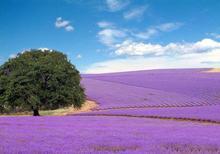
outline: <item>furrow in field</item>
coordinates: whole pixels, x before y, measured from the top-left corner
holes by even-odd
[[[213,105],[211,106],[190,107],[174,107],[168,108],[170,107],[164,108],[124,108],[101,110],[103,109],[97,110],[95,110],[89,113],[90,114],[95,114],[95,115],[99,114],[118,115],[124,115],[124,114],[132,116],[156,116],[163,117],[178,118],[197,119],[206,121],[207,120],[215,121],[220,122],[220,105]]]
[[[160,108],[182,108],[186,107],[184,108],[191,107],[198,107],[213,106],[218,106],[216,105],[212,105],[214,104],[210,105],[201,104],[199,105],[192,105],[194,106],[190,105],[186,104],[187,105],[183,105],[179,106],[175,105],[159,106],[158,105],[156,106],[151,105],[135,106],[128,106],[116,107],[100,108],[95,108],[91,110],[94,111],[101,111],[110,110],[114,110],[129,109],[141,109],[145,108],[145,109]]]
[[[176,117],[163,116],[147,115],[137,115],[121,114],[95,114],[83,113],[85,114],[81,114],[69,115],[70,116],[100,116],[105,117],[103,116],[112,117],[124,117],[139,118],[143,118],[156,119],[165,120],[182,121],[193,122],[202,123],[207,124],[205,123],[214,124],[218,124],[219,126],[220,122],[220,121],[211,120],[207,119],[200,119],[192,118]]]

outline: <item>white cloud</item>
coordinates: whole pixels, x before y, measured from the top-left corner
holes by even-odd
[[[179,28],[184,24],[177,22],[170,22],[168,23],[164,23],[156,26],[152,26],[145,31],[142,32],[132,33],[132,35],[140,39],[149,39],[154,36],[160,33],[161,32],[170,32]]]
[[[220,39],[220,34],[214,33],[207,33],[207,35],[209,35],[217,39]]]
[[[85,73],[98,73],[117,72],[128,71],[141,70],[154,69],[177,68],[205,68],[220,67],[220,42],[215,41],[210,39],[205,39],[192,43],[170,43],[167,45],[153,44],[147,43],[149,44],[133,42],[132,41],[130,45],[125,43],[123,47],[126,49],[121,48],[123,51],[117,51],[116,49],[116,54],[121,54],[120,52],[126,52],[122,54],[132,55],[142,55],[153,54],[150,56],[129,56],[126,58],[121,58],[100,62],[93,64],[85,70]],[[161,56],[154,56],[159,55]]]
[[[101,21],[96,24],[101,28],[109,28],[113,27],[113,23],[105,21]]]
[[[203,40],[193,43],[170,43],[166,45],[155,44],[139,42],[135,42],[127,40],[120,44],[115,45],[115,54],[118,55],[126,55],[135,56],[152,55],[156,56],[167,55],[173,55],[182,54],[195,53],[208,52],[215,49],[219,49],[220,51],[220,42],[217,42],[211,39],[203,39]]]
[[[98,35],[100,42],[108,46],[111,46],[119,41],[119,39],[124,38],[126,35],[127,34],[123,31],[118,29],[112,28],[106,28],[108,29],[104,29],[100,31],[99,31]]]
[[[135,56],[146,55],[150,54],[159,55],[163,53],[163,48],[162,46],[158,44],[154,44],[148,43],[146,44],[141,42],[139,43],[140,42],[135,42],[128,40],[127,40],[120,44],[118,44],[114,47],[116,48],[115,53],[117,55],[126,55]]]
[[[76,59],[81,59],[82,57],[82,55],[81,54],[77,54]]]
[[[124,13],[124,18],[128,20],[131,19],[136,19],[141,17],[144,13],[146,9],[146,7],[139,7],[137,8],[136,8]]]
[[[54,50],[47,48],[37,48],[43,52],[48,51],[52,52]]]
[[[115,43],[128,43],[126,42],[121,42],[125,39],[138,39],[136,38],[143,40],[149,39],[154,36],[163,31],[167,31],[165,32],[171,31],[176,29],[181,26],[180,25],[179,23],[166,23],[156,26],[152,26],[145,31],[141,32],[135,32],[131,30],[127,29],[121,29],[116,27],[113,23],[105,21],[102,21],[97,23],[97,24],[101,29],[102,30],[98,32],[98,37],[100,42],[107,46],[111,47],[115,45],[117,44]]]
[[[8,57],[12,59],[17,57],[17,54],[12,54]]]
[[[153,28],[150,28],[146,30],[147,31],[137,33],[133,33],[133,37],[134,36],[141,39],[149,39],[153,36],[154,36],[159,33],[158,30],[157,30]]]
[[[74,29],[74,27],[70,25],[69,25],[65,27],[65,30],[68,31],[73,31]]]
[[[169,23],[165,23],[158,26],[156,27],[161,31],[166,31],[164,32],[168,31],[171,31],[177,29],[183,25],[182,23],[176,22],[171,22]]]
[[[68,24],[69,26],[69,21],[65,20],[62,19],[62,17],[58,17],[56,20],[55,25],[57,28],[66,27]]]
[[[131,57],[112,60],[100,62],[94,64],[87,68],[84,73],[98,73],[119,72],[130,71],[143,70],[158,69],[179,68],[205,68],[220,67],[220,62],[219,58],[220,56],[220,52],[219,50],[215,50],[209,53],[200,53],[192,54],[185,56],[180,56],[175,58],[163,56],[161,57]]]
[[[63,28],[67,31],[73,31],[74,29],[74,27],[69,23],[71,22],[67,20],[63,20],[62,17],[58,17],[55,22],[55,27],[59,28]]]
[[[113,12],[118,11],[126,7],[129,3],[129,1],[127,0],[106,0],[107,8],[108,6],[109,11]]]
[[[120,43],[118,42],[122,40],[121,39],[126,37],[127,36],[127,32],[125,30],[117,28],[113,23],[106,21],[101,21],[96,24],[102,29],[98,32],[98,37],[100,42],[105,45],[109,47],[113,47],[115,43]]]

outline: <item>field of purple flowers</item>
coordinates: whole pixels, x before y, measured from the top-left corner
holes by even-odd
[[[72,153],[81,154],[94,153],[107,154],[118,153],[123,154],[132,153],[168,154],[172,153],[177,154],[198,154],[202,153],[215,154],[220,154],[220,73],[206,73],[207,69],[182,69],[180,70],[159,70],[93,75],[83,75],[82,83],[86,90],[86,94],[88,98],[97,102],[99,106],[91,112],[74,115],[65,116],[37,117],[0,117],[0,153]]]
[[[15,154],[19,153],[23,154],[36,153],[62,153],[87,154],[91,153],[106,154],[118,153],[122,154],[133,153],[131,154],[154,153],[152,154],[189,153],[193,154],[196,153],[220,153],[220,125],[211,125],[186,122],[180,122],[139,118],[115,117],[110,117],[102,116],[98,117],[86,116],[69,116],[61,117],[4,117],[0,118],[0,153]]]
[[[97,101],[100,105],[98,109],[91,113],[92,114],[130,115],[137,116],[153,116],[168,117],[205,120],[209,120],[215,122],[220,122],[220,73],[207,73],[207,69],[180,69],[178,70],[162,70],[140,71],[134,72],[116,73],[96,75],[83,75],[83,83],[87,91],[87,94],[90,99]]]

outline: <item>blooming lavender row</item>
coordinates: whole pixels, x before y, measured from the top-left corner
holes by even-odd
[[[0,118],[0,134],[1,138],[0,143],[0,153],[20,153],[24,154],[33,153],[64,153],[91,154],[95,153],[106,154],[115,153],[125,154],[133,153],[131,154],[150,153],[150,154],[187,153],[191,154],[198,153],[209,153],[216,154],[220,152],[220,125],[211,125],[195,124],[188,122],[179,122],[147,119],[115,117],[98,117],[76,116],[67,116],[65,117],[4,117]]]

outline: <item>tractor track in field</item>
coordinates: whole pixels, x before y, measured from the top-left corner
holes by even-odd
[[[94,116],[110,117],[120,117],[137,118],[142,118],[151,119],[168,120],[178,121],[189,122],[197,123],[208,124],[215,124],[220,125],[220,121],[211,120],[205,119],[187,118],[175,117],[159,116],[151,115],[144,116],[144,115],[139,116],[137,115],[121,114],[96,114],[89,113],[85,114],[73,114],[75,115],[71,114],[66,116],[92,116],[96,117]]]
[[[161,105],[162,106],[156,105],[151,105],[135,106],[129,106],[113,107],[99,108],[95,108],[91,110],[94,111],[102,111],[113,110],[128,109],[139,109],[146,108],[144,109],[149,108],[149,109],[156,108],[154,109],[166,108],[180,108],[195,107],[210,106],[216,106],[220,104],[209,104],[211,105],[203,104],[199,104],[197,105],[163,105],[165,106]]]

